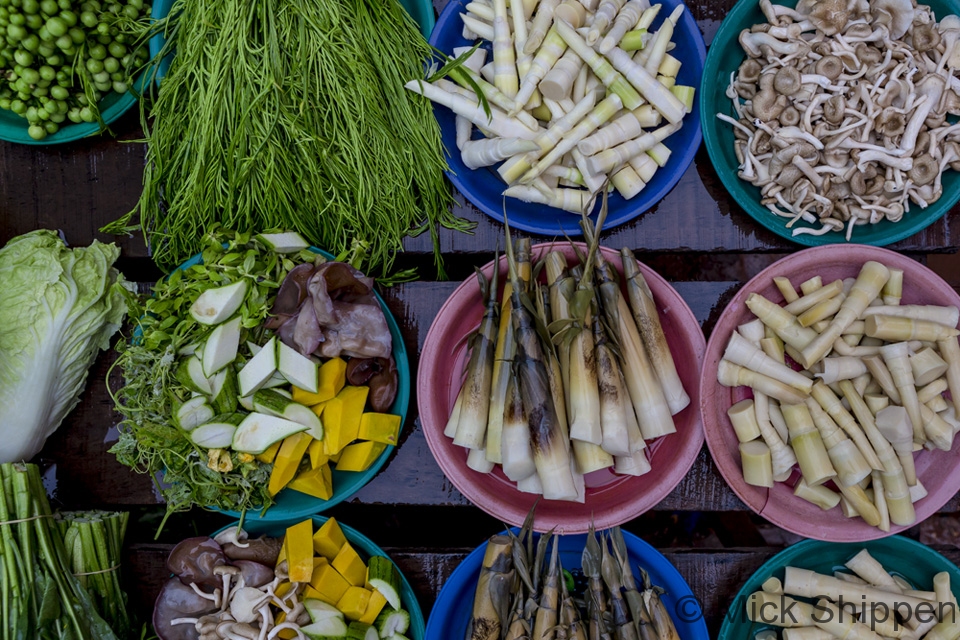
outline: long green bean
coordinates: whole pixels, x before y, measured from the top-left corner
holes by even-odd
[[[175,0],[165,27],[167,44],[161,55],[177,52],[151,106],[141,110],[148,147],[143,191],[137,208],[104,230],[117,233],[141,226],[156,262],[169,268],[200,249],[200,238],[215,224],[251,233],[271,228],[293,229],[332,253],[365,254],[364,271],[378,276],[390,271],[405,236],[430,231],[439,267],[438,225],[466,231],[470,223],[451,214],[452,196],[442,174],[446,166],[439,132],[429,104],[403,89],[403,81],[420,74],[432,51],[397,0],[326,1],[264,0],[256,3],[237,0]],[[130,226],[139,214],[139,225]]]

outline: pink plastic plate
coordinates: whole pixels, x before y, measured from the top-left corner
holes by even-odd
[[[902,304],[960,305],[960,298],[949,285],[928,268],[907,257],[890,250],[864,245],[827,246],[799,251],[767,267],[745,285],[724,310],[709,339],[700,388],[701,413],[708,447],[719,471],[736,494],[755,512],[777,526],[803,536],[829,542],[864,542],[897,533],[910,527],[892,526],[890,532],[884,532],[856,518],[847,519],[838,508],[826,511],[792,494],[797,473],[787,483],[775,483],[772,489],[748,485],[743,481],[737,440],[726,412],[731,405],[752,395],[747,387],[729,388],[721,386],[716,379],[716,371],[729,338],[738,325],[756,318],[744,304],[748,294],[756,292],[779,304],[783,304],[783,298],[772,281],[775,276],[789,277],[794,286],[819,274],[825,282],[857,276],[863,263],[871,259],[904,271]],[[918,523],[940,509],[960,488],[960,467],[956,464],[960,443],[957,437],[951,452],[923,450],[915,455],[917,475],[929,494],[915,504]]]
[[[698,381],[706,342],[695,316],[677,292],[655,272],[640,263],[640,270],[650,287],[661,315],[664,331],[684,387],[691,398],[691,404],[674,417],[677,433],[647,443],[652,471],[640,477],[619,476],[605,470],[586,476],[587,493],[585,503],[541,500],[537,507],[536,528],[540,532],[556,527],[557,533],[572,534],[586,532],[592,520],[597,529],[613,527],[628,521],[653,507],[677,485],[692,465],[702,445],[703,436],[698,409]],[[443,432],[459,391],[469,355],[465,340],[478,326],[483,310],[477,279],[473,277],[461,284],[446,302],[431,325],[420,360],[417,384],[419,414],[429,447],[445,475],[462,494],[487,513],[511,525],[520,526],[538,496],[521,492],[502,474],[499,465],[488,475],[466,467],[467,450],[455,445]],[[534,244],[532,253],[534,261],[551,250],[563,251],[572,265],[577,256],[568,242]],[[617,251],[601,248],[606,260],[620,269],[620,257]],[[499,263],[501,285],[506,277],[507,264],[504,256]],[[488,279],[493,272],[493,261],[482,268]],[[587,250],[582,243],[577,243],[582,252]]]

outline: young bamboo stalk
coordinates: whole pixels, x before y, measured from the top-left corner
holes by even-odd
[[[902,593],[903,590],[892,577],[883,567],[881,563],[874,558],[867,549],[863,549],[844,564],[844,565],[869,584],[875,587],[896,593]]]
[[[502,628],[509,618],[510,594],[514,587],[515,573],[512,555],[513,540],[509,536],[497,535],[489,539],[485,550],[473,604],[472,614],[469,623],[467,637],[473,640],[499,640]]]
[[[611,348],[598,316],[593,316],[593,332],[597,369],[602,437],[601,447],[613,456],[630,456],[645,445],[623,379],[621,369]]]
[[[569,447],[569,426],[566,409],[567,405],[562,373],[555,345],[544,343],[544,353],[547,360],[547,370],[551,392],[565,443]],[[537,309],[539,317],[544,327],[548,326],[550,319],[550,296],[548,288],[536,283],[537,301]]]
[[[820,433],[825,447],[832,463],[837,472],[837,481],[846,486],[857,484],[862,480],[870,475],[872,469],[865,459],[856,445],[837,425],[834,421],[813,398],[808,398],[806,403],[814,422]]]
[[[960,341],[956,338],[947,338],[936,341],[941,355],[948,364],[948,368],[946,375],[952,401],[957,415],[960,415]]]
[[[618,166],[622,166],[641,153],[653,151],[664,139],[681,129],[681,123],[663,125],[651,132],[644,132],[636,137],[589,157],[587,163],[591,170],[597,173],[606,173]]]
[[[914,443],[922,444],[927,440],[923,428],[923,422],[912,369],[909,363],[909,349],[905,341],[881,346],[880,354],[889,371],[901,399],[901,403],[907,411],[913,428]]]
[[[500,137],[517,137],[525,139],[534,139],[543,131],[538,129],[532,129],[516,118],[512,118],[500,109],[490,107],[489,117],[482,107],[479,101],[446,91],[433,84],[418,80],[412,80],[403,85],[406,89],[423,96],[432,101],[447,107],[456,114],[465,117],[478,127]]]
[[[849,294],[827,328],[802,349],[800,365],[808,369],[825,356],[830,350],[835,342],[853,321],[858,319],[869,304],[878,297],[882,288],[889,278],[889,270],[879,262],[867,261],[862,267]]]
[[[509,223],[505,220],[510,281],[513,289],[511,298],[515,323],[514,327],[517,343],[517,366],[520,390],[525,414],[528,424],[534,460],[543,490],[544,497],[548,499],[576,499],[577,492],[571,472],[569,454],[559,422],[551,391],[539,337],[534,320],[522,301],[520,280],[509,233]]]
[[[892,317],[900,317],[928,321],[948,327],[956,327],[960,319],[960,308],[953,306],[919,305],[885,305],[873,306],[866,308],[861,316],[864,318],[876,315]]]
[[[622,248],[621,258],[626,286],[631,309],[642,339],[673,416],[688,406],[690,399],[683,386],[661,324],[658,309],[651,290],[644,277],[632,252],[627,248]]]
[[[797,463],[793,450],[780,436],[771,423],[769,410],[771,406],[768,398],[764,393],[754,392],[754,405],[757,423],[761,436],[771,452],[771,458],[774,481],[786,481],[792,473],[793,466]]]
[[[625,34],[635,26],[641,18],[644,11],[650,7],[648,0],[629,0],[620,10],[613,24],[602,40],[597,48],[598,52],[602,54],[606,54],[612,49],[620,43]]]
[[[620,72],[629,84],[671,124],[677,124],[682,120],[686,112],[684,104],[670,90],[665,87],[649,72],[642,66],[634,61],[630,54],[619,47],[615,47],[605,54],[616,70]]]
[[[608,605],[601,574],[602,552],[591,521],[581,558],[581,567],[584,575],[587,579],[587,591],[584,595],[584,599],[588,602],[588,609],[591,613],[590,634],[590,639],[605,637],[600,634],[606,627],[605,618],[609,618]]]
[[[865,334],[869,337],[876,338],[887,341],[902,341],[917,340],[933,342],[943,339],[960,335],[960,330],[933,322],[902,317],[879,315],[867,316],[865,323]]]
[[[806,597],[819,597],[826,593],[838,597],[842,596],[845,601],[860,602],[864,600],[874,603],[883,603],[892,608],[897,601],[915,608],[925,601],[918,598],[888,591],[867,585],[862,585],[817,573],[807,569],[787,566],[783,581],[784,594]]]
[[[908,414],[904,408],[896,405],[892,405],[878,411],[875,415],[875,421],[877,428],[890,443],[898,455],[908,486],[914,486],[917,481],[913,451],[913,431]]]
[[[753,399],[745,399],[734,404],[728,408],[727,413],[736,434],[739,442],[743,443],[752,441],[761,436],[761,432],[756,413],[755,407],[755,403]]]
[[[717,379],[720,384],[727,387],[747,386],[759,390],[767,395],[784,403],[799,404],[805,401],[807,395],[782,382],[733,363],[727,360],[721,360],[718,366]]]
[[[811,486],[816,486],[835,476],[836,472],[831,462],[819,432],[815,426],[809,410],[806,404],[782,404],[781,410],[786,421],[790,436],[790,443],[796,455],[804,480]]]
[[[763,442],[759,440],[754,440],[749,442],[743,442],[739,444],[739,449],[744,480],[748,485],[771,488],[774,482],[771,455],[769,447]]]
[[[643,104],[644,100],[633,86],[609,62],[590,47],[571,25],[561,20],[554,23],[554,27],[569,47],[576,51],[604,85],[622,100],[623,106],[632,110]]]
[[[733,363],[778,380],[795,388],[805,393],[809,393],[813,385],[813,381],[782,363],[769,356],[735,331],[731,335],[724,352],[723,358]]]
[[[527,34],[527,38],[523,48],[523,53],[527,55],[531,55],[538,51],[544,38],[548,32],[554,20],[554,12],[561,0],[540,0],[531,26]]]
[[[784,306],[784,310],[794,315],[798,315],[807,311],[815,307],[821,303],[843,294],[843,280],[837,280],[827,285],[817,288],[797,299],[788,303]]]
[[[548,72],[544,76],[537,86],[544,98],[548,98],[557,101],[569,97],[575,81],[584,65],[583,60],[572,49],[568,48]]]
[[[841,495],[831,490],[823,485],[813,486],[808,485],[802,477],[794,488],[794,495],[800,498],[818,506],[825,511],[832,509],[841,501]]]
[[[517,482],[536,474],[536,468],[532,452],[528,422],[524,413],[523,403],[518,380],[511,368],[508,372],[505,402],[503,409],[504,413],[502,423],[501,446],[501,453],[500,458],[504,475],[512,481]]]
[[[761,294],[751,293],[745,302],[746,306],[767,326],[769,326],[784,343],[798,350],[802,350],[818,336],[817,332],[810,328],[806,328],[801,326],[794,315],[786,311],[781,307],[765,298]]]
[[[617,336],[621,351],[621,363],[630,396],[644,440],[650,440],[676,431],[671,412],[660,383],[649,359],[636,324],[632,319],[630,308],[621,292],[613,270],[598,253],[596,268],[603,308],[607,323]]]
[[[481,295],[485,302],[485,310],[476,334],[471,340],[472,344],[471,354],[467,369],[467,375],[464,381],[465,393],[455,437],[454,444],[471,449],[484,449],[490,402],[491,384],[497,327],[498,312],[497,289],[498,278],[496,269],[489,282],[478,268],[477,275]]]
[[[645,70],[651,74],[656,74],[662,62],[668,46],[672,39],[675,26],[681,15],[684,9],[684,5],[680,4],[673,11],[663,22],[648,50],[647,55],[647,59],[644,65]]]
[[[495,85],[505,94],[511,97],[516,97],[519,86],[516,64],[516,59],[510,27],[507,15],[506,0],[493,0],[494,16],[493,24],[494,32],[494,38],[492,43],[495,75]]]
[[[601,535],[600,545],[601,549],[601,574],[608,591],[613,623],[617,638],[623,640],[639,640],[639,635],[630,618],[628,606],[621,592],[623,587],[620,566],[616,561],[613,554],[609,550],[606,537]]]
[[[643,596],[645,607],[652,619],[653,625],[656,631],[656,637],[660,640],[680,640],[680,636],[666,607],[660,598],[660,594],[664,592],[663,588],[653,585],[648,572],[641,568],[641,575],[644,586]]]
[[[551,556],[541,590],[539,603],[531,636],[531,640],[546,640],[553,637],[555,628],[558,622],[560,603],[559,582],[561,581],[558,550],[559,537],[554,537]]]
[[[646,634],[641,631],[641,626],[643,619],[648,617],[641,593],[638,589],[635,577],[630,564],[628,552],[622,532],[618,525],[610,529],[610,537],[612,549],[620,570],[620,576],[623,588],[623,595],[630,611],[637,637],[642,639],[646,638]]]

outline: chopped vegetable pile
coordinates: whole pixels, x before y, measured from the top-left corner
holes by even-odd
[[[397,0],[294,2],[287,0],[176,0],[161,25],[167,40],[159,58],[176,52],[152,104],[141,103],[148,150],[143,191],[137,208],[104,230],[124,234],[136,214],[155,261],[167,270],[201,249],[200,238],[217,224],[254,233],[277,227],[292,229],[337,255],[352,249],[363,258],[357,267],[382,279],[389,272],[406,236],[428,231],[433,237],[439,266],[438,226],[466,230],[470,224],[451,215],[452,196],[443,174],[445,166],[440,135],[429,106],[404,90],[402,83],[420,71],[431,51],[416,25]]]
[[[277,244],[278,234],[222,234],[209,237],[200,264],[175,271],[156,285],[144,304],[133,304],[130,317],[138,332],[117,345],[123,383],[113,397],[124,418],[119,442],[111,449],[122,463],[158,478],[170,514],[196,505],[238,511],[267,509],[285,487],[327,501],[334,495],[333,471],[354,472],[367,470],[400,437],[401,417],[390,412],[398,389],[397,370],[392,354],[392,340],[383,312],[372,291],[373,281],[345,263],[329,262],[309,249],[299,235],[295,244]],[[345,337],[352,334],[357,315],[381,329],[365,337],[376,346],[374,358]],[[316,323],[319,315],[325,319],[322,331],[306,322]],[[309,346],[294,339],[309,334]],[[294,310],[289,322],[281,310]]]
[[[746,483],[769,488],[777,481],[794,483],[794,494],[826,510],[841,506],[843,514],[890,532],[891,525],[910,526],[917,520],[913,504],[928,495],[915,470],[914,453],[925,448],[950,451],[960,422],[960,350],[957,306],[900,305],[905,284],[902,271],[871,260],[863,264],[857,276],[824,284],[819,275],[800,284],[801,296],[785,276],[774,280],[784,299],[784,307],[755,292],[750,294],[745,304],[758,319],[742,325],[731,336],[716,374],[720,383],[726,387],[750,386],[753,397],[734,404],[727,412],[738,439]],[[792,362],[802,366],[799,372],[791,367]]]
[[[456,113],[456,142],[465,165],[474,170],[502,162],[496,170],[507,186],[503,195],[576,213],[594,208],[597,194],[610,186],[627,200],[638,194],[659,168],[665,166],[671,152],[663,141],[681,128],[684,116],[692,110],[695,88],[675,84],[682,63],[667,52],[675,47],[673,31],[684,9],[683,3],[663,18],[658,30],[648,32],[663,7],[644,0],[565,1],[543,0],[507,6],[506,0],[490,2],[469,2],[462,16],[465,36],[492,43],[492,61],[485,65],[487,49],[455,48],[454,55],[465,57],[424,81],[412,80],[405,86]],[[474,140],[474,125],[482,135]]]
[[[160,640],[287,638],[322,640],[337,638],[364,640],[406,640],[411,616],[403,607],[400,572],[389,558],[379,555],[368,556],[351,542],[335,519],[330,517],[315,531],[313,520],[304,520],[287,528],[283,538],[263,537],[251,540],[243,529],[230,528],[214,537],[192,537],[175,546],[166,563],[173,576],[163,586],[154,607],[153,623]]]

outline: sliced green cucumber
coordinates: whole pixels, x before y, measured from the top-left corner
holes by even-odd
[[[268,233],[258,234],[255,238],[264,245],[277,253],[294,253],[309,248],[310,244],[299,234],[295,232],[283,232],[281,233]]]
[[[214,328],[209,335],[203,348],[202,362],[204,375],[209,378],[234,361],[237,356],[240,340],[241,318],[238,316]]]
[[[178,350],[178,355],[185,356],[194,355],[199,347],[199,343],[192,343],[183,347]]]
[[[251,356],[256,356],[260,352],[263,347],[247,339],[246,346],[250,352]]]
[[[201,395],[192,398],[183,403],[177,410],[174,417],[177,425],[182,429],[187,432],[191,431],[200,425],[208,422],[217,414],[214,410],[208,403],[206,397]]]
[[[177,380],[192,391],[208,395],[212,393],[211,383],[204,374],[201,359],[195,356],[190,356],[182,361],[177,369],[176,376]]]
[[[250,395],[262,387],[276,372],[277,360],[276,338],[272,337],[244,366],[239,372],[239,390],[241,395],[246,396]]]
[[[283,375],[276,371],[260,388],[264,389],[290,386],[290,383]]]
[[[399,572],[391,560],[383,556],[371,556],[368,562],[368,577],[367,582],[381,593],[393,609],[397,610],[401,609],[400,586],[400,577]],[[400,628],[401,632],[406,630]]]
[[[199,296],[189,310],[190,314],[197,322],[207,325],[216,325],[230,318],[242,304],[248,291],[248,284],[246,280],[240,280],[225,286],[206,290]]]
[[[197,445],[206,448],[225,448],[231,446],[237,426],[224,422],[212,422],[196,427],[190,434],[191,440]]]
[[[253,400],[253,396],[251,395],[249,396],[244,396],[238,397],[238,403],[241,407],[250,412],[254,412]]]
[[[288,398],[275,389],[261,389],[253,395],[254,410],[260,412],[288,419],[303,425],[307,428],[308,433],[314,438],[320,440],[323,436],[323,426],[321,420],[311,409]]]
[[[313,640],[328,640],[334,638],[342,638],[346,635],[348,627],[343,618],[329,617],[300,628],[300,631]]]
[[[379,634],[374,626],[358,621],[353,621],[348,626],[346,637],[349,640],[380,640]]]
[[[309,392],[314,393],[318,392],[318,373],[319,369],[317,364],[282,342],[278,342],[278,370],[289,382]]]
[[[235,451],[256,454],[262,453],[272,444],[295,433],[307,430],[304,425],[282,418],[261,413],[250,413],[241,423],[234,434],[232,447]]]
[[[406,633],[409,628],[410,622],[410,617],[408,612],[403,609],[397,609],[395,610],[386,610],[381,612],[374,623],[383,639]]]
[[[238,403],[238,396],[237,375],[233,366],[228,366],[215,375],[216,387],[216,392],[213,394],[211,402],[215,410],[219,413],[231,413],[236,410]]]
[[[316,622],[329,617],[338,617],[342,619],[344,617],[342,612],[338,610],[335,606],[318,599],[310,598],[306,598],[303,602],[305,608],[312,622]]]

